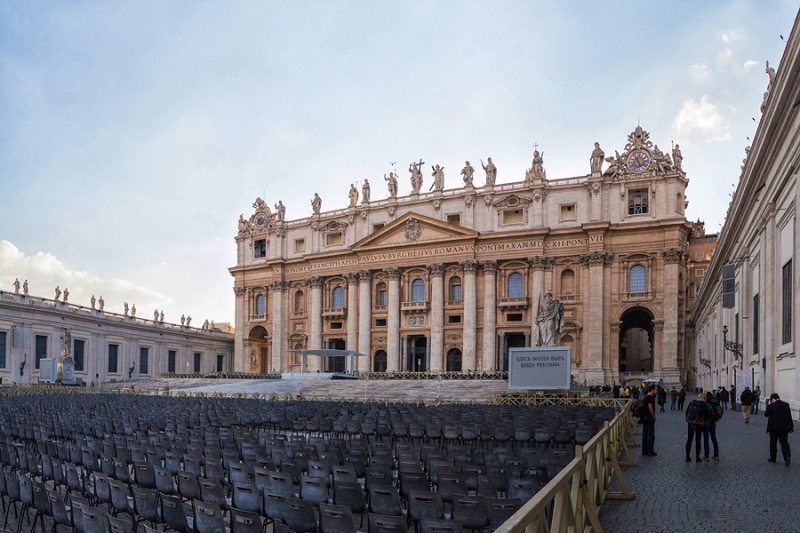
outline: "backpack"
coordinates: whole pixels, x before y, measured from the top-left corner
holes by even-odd
[[[697,400],[693,400],[686,409],[685,421],[690,425],[697,426],[705,426],[707,407]]]
[[[643,399],[635,401],[633,405],[632,412],[634,417],[643,418],[649,415],[649,410]]]
[[[711,413],[711,420],[715,422],[720,420],[723,417],[724,411],[719,403],[713,403]]]

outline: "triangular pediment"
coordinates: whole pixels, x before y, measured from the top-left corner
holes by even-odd
[[[442,241],[451,241],[455,239],[474,239],[479,237],[479,232],[451,224],[415,213],[409,212],[372,234],[353,245],[353,251],[379,247],[417,245]]]

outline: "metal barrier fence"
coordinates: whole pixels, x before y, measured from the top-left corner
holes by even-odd
[[[626,402],[614,420],[605,424],[604,428],[583,446],[577,444],[574,459],[518,511],[494,532],[497,533],[571,533],[589,531],[603,533],[598,517],[600,509],[607,499],[633,500],[636,495],[629,490],[622,473],[621,466],[638,466],[631,455],[630,448],[638,446],[635,437],[635,428],[631,411],[632,402]],[[621,490],[612,492],[609,487],[615,478]],[[622,453],[627,460],[620,462]]]
[[[448,372],[359,372],[359,379],[378,380],[482,380],[498,380],[507,379],[509,373],[502,371],[489,371],[475,372],[471,371],[463,372],[457,372],[452,371]]]
[[[195,373],[183,373],[161,372],[156,375],[157,378],[170,378],[193,379],[259,379],[257,380],[273,379],[277,380],[281,379],[281,374],[277,373],[262,374],[254,373],[236,372],[226,373],[222,372],[204,373],[197,372]]]

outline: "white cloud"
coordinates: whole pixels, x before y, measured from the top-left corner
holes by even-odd
[[[727,140],[730,136],[730,124],[720,110],[718,105],[710,101],[708,95],[703,95],[699,103],[692,99],[684,101],[673,122],[673,126],[679,138],[694,138],[706,142],[715,142]]]
[[[43,252],[27,256],[8,240],[0,240],[0,289],[13,292],[13,281],[18,278],[21,282],[28,280],[30,295],[51,298],[55,296],[54,290],[57,285],[63,290],[68,288],[70,293],[69,302],[89,307],[91,295],[103,296],[108,310],[121,312],[124,302],[135,303],[142,312],[155,308],[162,308],[166,304],[171,302],[171,298],[149,289],[121,279],[104,280],[85,271],[70,270],[52,254]]]
[[[753,67],[759,64],[758,62],[751,60],[747,60],[742,66],[742,68],[743,72],[747,72]]]

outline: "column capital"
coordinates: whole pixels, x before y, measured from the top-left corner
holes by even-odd
[[[401,275],[401,269],[398,267],[390,267],[383,269],[387,276],[390,280],[399,280]]]
[[[531,256],[527,258],[530,265],[533,270],[538,270],[542,271],[547,270],[551,270],[555,262],[555,258],[546,256]]]
[[[481,262],[481,267],[485,274],[495,274],[497,270],[498,266],[497,261],[493,260],[487,260]]]
[[[372,277],[372,271],[368,269],[364,270],[358,271],[358,276],[360,281],[367,281],[367,282],[371,281]]]
[[[610,252],[595,251],[593,252],[580,255],[580,262],[584,267],[595,266],[605,266],[609,265],[613,262],[614,254]]]
[[[343,276],[347,281],[349,285],[354,285],[358,283],[359,277],[358,273],[356,272],[348,272],[344,274],[343,275]]]
[[[232,288],[236,296],[243,296],[246,292],[247,288],[240,286],[236,286]]]
[[[479,263],[473,260],[466,260],[464,261],[460,261],[458,264],[462,266],[464,273],[474,273],[478,269]]]
[[[685,252],[679,248],[667,248],[661,251],[663,259],[666,264],[682,264],[686,256]]]
[[[290,285],[289,282],[278,280],[270,282],[268,286],[271,290],[275,291],[279,291],[288,290]]]
[[[444,263],[437,263],[435,264],[430,264],[426,265],[426,269],[427,268],[431,276],[443,276],[444,272]]]
[[[305,279],[305,281],[306,285],[312,288],[320,288],[322,287],[323,279],[321,276],[312,276]]]

